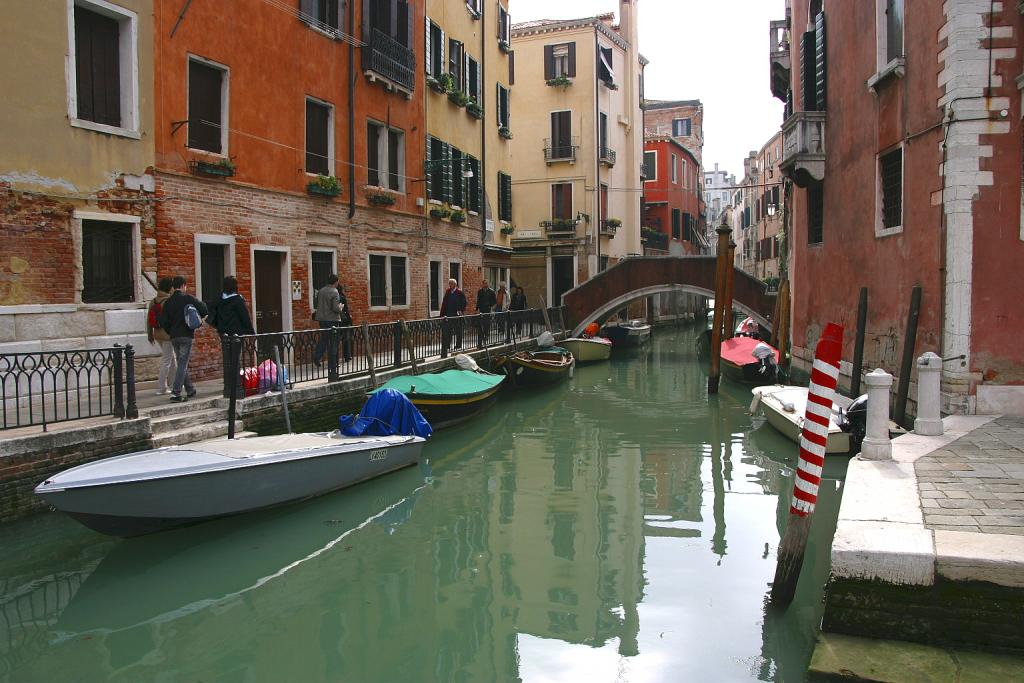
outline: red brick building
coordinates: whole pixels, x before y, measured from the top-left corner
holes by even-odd
[[[311,327],[312,294],[336,271],[345,285],[356,323],[428,317],[429,256],[460,262],[468,290],[480,277],[479,231],[451,224],[426,224],[424,213],[424,72],[415,66],[423,53],[424,4],[400,0],[268,2],[245,0],[229,9],[210,3],[192,3],[183,14],[177,3],[156,3],[156,158],[158,205],[156,250],[161,275],[182,273],[203,300],[219,296],[221,278],[233,272],[252,310],[258,333]],[[219,362],[215,334],[204,330],[196,357],[201,374],[215,371]]]
[[[704,231],[701,218],[702,211],[701,202],[703,194],[701,168],[695,155],[672,137],[649,137],[645,140],[644,163],[644,214],[643,225],[664,234],[665,251],[673,255],[698,254],[705,245]],[[648,248],[653,245],[648,240]]]
[[[912,287],[923,288],[915,355],[932,350],[947,358],[963,355],[964,361],[946,361],[943,374],[943,409],[948,412],[1022,411],[1024,405],[1024,350],[1017,332],[1024,317],[1024,233],[1021,226],[1021,6],[1008,2],[990,3],[920,0],[877,0],[858,2],[804,0],[788,4],[786,22],[772,22],[772,93],[787,102],[781,169],[797,185],[793,192],[789,273],[792,285],[792,340],[795,365],[806,368],[821,330],[831,320],[845,325],[847,332],[843,357],[852,360],[859,289],[869,288],[864,370],[880,367],[898,374]],[[850,366],[844,363],[844,381],[849,382]]]

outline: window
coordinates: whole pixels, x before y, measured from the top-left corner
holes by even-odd
[[[507,10],[499,4],[498,9],[498,20],[497,24],[498,36],[499,41],[503,42],[508,45],[511,45],[510,36],[511,23],[509,14]]]
[[[605,220],[609,219],[609,214],[608,210],[609,206],[609,188],[607,184],[602,183],[600,186],[600,205],[601,217]]]
[[[335,273],[335,252],[332,250],[321,250],[313,249],[310,253],[310,281],[311,289],[310,296],[313,307],[316,307],[316,294],[320,289],[328,284],[329,276]]]
[[[310,98],[306,98],[306,172],[322,175],[333,175],[333,106]]]
[[[103,303],[130,302],[135,300],[133,245],[134,225],[130,223],[95,220],[82,220],[82,257],[83,279],[82,303]]]
[[[607,84],[614,84],[613,59],[613,50],[609,47],[599,47],[598,79]]]
[[[342,28],[342,23],[344,19],[344,0],[300,0],[300,19],[317,29],[333,35]]]
[[[452,262],[449,262],[448,277],[450,279],[454,279],[461,286],[462,282],[461,277],[461,264],[456,261]],[[445,283],[445,288],[447,287],[447,283]]]
[[[672,208],[671,213],[671,230],[672,238],[676,239],[680,239],[681,235],[681,213],[679,209]]]
[[[201,242],[199,246],[200,250],[200,267],[199,282],[200,286],[199,297],[203,302],[212,302],[218,299],[222,290],[223,279],[226,275],[229,245],[220,243]]]
[[[481,13],[481,8],[480,6],[481,0],[466,0],[467,7],[474,16],[479,16]]]
[[[375,308],[408,306],[407,260],[406,256],[392,255],[369,254],[369,265],[370,307]]]
[[[600,148],[599,153],[602,160],[610,159],[608,143],[608,116],[605,112],[600,112],[599,117],[599,142]]]
[[[657,155],[656,151],[645,151],[643,159],[643,172],[645,180],[657,180]]]
[[[440,27],[428,18],[426,22],[425,45],[425,65],[427,75],[438,78],[445,72],[445,37],[444,33]]]
[[[467,68],[466,83],[466,93],[481,105],[480,74],[479,64],[474,58],[467,56],[466,61]]]
[[[882,229],[887,230],[899,229],[902,225],[902,194],[903,148],[898,148],[879,157],[879,173],[881,193],[881,209]]]
[[[693,230],[695,222],[694,218],[689,212],[683,212],[682,222],[683,232],[683,238],[687,241],[694,242]]]
[[[467,155],[464,161],[464,167],[471,175],[467,180],[467,207],[470,211],[480,213],[482,203],[480,177],[480,163],[478,159]]]
[[[450,201],[453,206],[464,207],[464,184],[465,180],[463,177],[463,153],[458,149],[453,147],[451,150],[450,167],[451,165],[450,175],[453,180]]]
[[[884,63],[879,64],[880,69],[894,60],[904,56],[904,0],[883,0],[885,7],[884,25],[880,26],[880,33],[884,33]],[[879,39],[883,38],[880,34]]]
[[[497,114],[498,124],[500,128],[509,128],[510,113],[509,110],[509,90],[498,83],[497,88]]]
[[[670,162],[670,177],[671,183],[676,184],[678,183],[678,171],[679,161],[677,155],[671,153]]]
[[[680,118],[678,119],[673,119],[672,124],[672,135],[675,137],[684,137],[692,135],[692,120],[689,118]]]
[[[572,183],[556,183],[552,185],[552,199],[551,212],[552,220],[560,219],[567,220],[572,218]]]
[[[511,187],[512,181],[511,176],[501,172],[498,173],[499,195],[499,207],[498,214],[499,220],[508,222],[512,221],[512,192]]]
[[[682,183],[685,189],[689,189],[690,185],[689,181],[688,164],[685,158],[681,160],[682,176]],[[696,184],[694,184],[694,189],[696,189]]]
[[[801,78],[803,109],[807,111],[826,111],[826,53],[825,30],[825,16],[823,11],[819,11],[813,18],[813,29],[806,32],[802,35],[800,56],[801,62]]]
[[[137,31],[137,17],[135,13],[110,4],[77,0],[73,7],[73,31],[69,31],[69,53],[74,56],[68,85],[69,115],[72,125],[121,135],[138,136]]]
[[[397,129],[387,128],[382,124],[370,121],[367,127],[367,185],[383,187],[400,192],[404,192],[404,134]]]
[[[571,111],[559,111],[550,113],[551,136],[550,141],[550,159],[573,159],[576,151],[572,148]]]
[[[462,42],[453,39],[449,39],[448,46],[449,50],[448,61],[448,71],[453,78],[456,89],[461,90],[465,90],[465,75],[463,67],[464,57],[464,46]]]
[[[442,283],[442,276],[441,261],[432,259],[429,263],[428,288],[429,294],[429,310],[432,315],[438,314],[440,310],[440,305],[442,298],[442,293],[446,287],[446,283]]]
[[[411,15],[408,0],[364,0],[364,25],[370,29],[370,33],[375,30],[392,39],[405,48],[410,48],[412,40],[409,31],[409,22]],[[364,32],[366,39],[371,37]]]
[[[426,181],[427,198],[439,201],[450,201],[451,195],[451,184],[452,180],[450,164],[443,161],[450,158],[450,145],[432,136],[427,136],[427,153],[428,169]],[[439,161],[443,163],[433,163]]]
[[[515,84],[515,52],[511,50],[508,54],[508,78],[510,86]]]
[[[544,67],[545,81],[561,76],[576,77],[576,65],[575,42],[544,46]]]
[[[188,66],[188,147],[218,154],[227,154],[226,100],[227,96],[227,71],[221,67],[191,57]]]
[[[824,213],[823,200],[824,195],[822,183],[813,183],[807,188],[808,220],[808,244],[820,244],[823,240],[823,217]]]

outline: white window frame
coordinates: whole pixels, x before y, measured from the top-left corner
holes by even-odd
[[[680,169],[679,158],[676,154],[672,153],[670,159],[670,182],[673,184],[679,184],[679,173]],[[685,188],[685,178],[683,184]]]
[[[185,95],[186,117],[187,115],[189,88],[188,77],[189,71],[187,63],[193,61],[223,71],[221,91],[221,153],[217,153],[195,148],[185,147],[190,151],[218,158],[229,159],[229,133],[230,71],[228,66],[188,52],[185,72],[186,88]],[[188,138],[186,134],[186,146]]]
[[[692,117],[681,117],[677,118],[672,119],[671,127],[672,137],[692,137],[693,129]],[[690,121],[690,126],[689,124],[690,132],[688,133],[683,133],[679,135],[675,135],[675,121],[686,121],[688,120]]]
[[[140,139],[138,30],[138,18],[135,12],[103,0],[67,0],[68,53],[66,57],[66,67],[69,121],[71,126],[134,139]],[[117,20],[119,25],[119,52],[120,72],[121,126],[112,126],[78,118],[77,73],[74,14],[75,6],[80,6],[88,10]]]
[[[428,256],[428,266],[426,272],[426,276],[428,295],[427,299],[428,317],[439,317],[440,313],[440,306],[443,299],[444,292],[447,288],[447,283],[448,277],[444,258],[437,256]],[[431,309],[431,283],[430,279],[431,275],[430,268],[433,263],[438,263],[438,284],[439,290],[437,293],[438,309]]]
[[[328,175],[336,176],[335,139],[335,108],[333,104],[315,97],[307,95],[304,100],[304,104],[309,101],[328,108],[328,160]],[[308,140],[304,140],[304,151],[303,166],[305,170],[305,154],[308,153]],[[306,128],[306,115],[304,106],[303,115],[304,119],[303,123],[305,132]],[[305,171],[306,176],[317,177],[318,174]]]
[[[888,24],[886,12],[886,6],[887,0],[875,0],[876,56],[876,73],[867,80],[868,89],[874,92],[878,83],[891,75],[901,77],[905,74],[906,38],[906,6],[904,2],[903,43],[903,55],[888,60]]]
[[[405,172],[406,164],[406,133],[403,129],[392,127],[381,121],[368,117],[367,123],[376,125],[383,129],[385,134],[378,136],[378,180],[384,183],[374,187],[404,195],[407,187]],[[388,187],[386,181],[390,173],[388,148],[389,130],[401,134],[401,143],[398,155],[398,162],[399,168],[397,174],[399,187],[395,189]]]
[[[193,284],[195,294],[198,299],[201,294],[202,290],[201,245],[206,244],[226,245],[225,256],[225,275],[234,274],[236,241],[234,236],[230,235],[208,234],[194,234],[194,271],[195,275]]]
[[[412,293],[410,287],[411,259],[407,252],[379,251],[367,251],[366,263],[367,301],[371,300],[370,260],[371,256],[385,256],[386,296],[387,303],[383,306],[369,306],[370,311],[404,310],[411,308]],[[405,269],[406,303],[402,305],[392,305],[392,288],[391,261],[392,257],[404,258],[406,265]]]
[[[135,307],[146,299],[142,283],[141,226],[141,217],[131,215],[94,211],[74,210],[72,218],[72,242],[74,250],[75,286],[75,303],[92,310],[116,308]],[[133,302],[99,303],[84,304],[81,299],[84,287],[83,244],[83,221],[99,221],[128,223],[132,224],[133,279],[134,283]],[[133,277],[137,273],[140,277]]]
[[[906,163],[905,154],[906,150],[902,142],[894,146],[876,154],[875,165],[876,187],[875,232],[875,237],[884,237],[902,233],[906,215],[905,194],[905,183],[906,179],[905,172]],[[900,188],[901,198],[901,215],[900,226],[884,227],[883,204],[883,196],[881,170],[881,158],[897,150],[901,150],[901,184]]]
[[[569,43],[560,43],[552,46],[552,56],[553,72],[555,77],[564,76],[569,77]]]
[[[447,280],[452,279],[451,270],[452,265],[456,265],[459,271],[458,277],[455,278],[459,287],[462,288],[463,284],[463,275],[462,262],[459,260],[451,259],[447,261],[447,271],[448,275],[444,278],[445,290],[447,287]]]
[[[311,306],[313,305],[316,293],[313,280],[313,252],[331,253],[332,273],[337,274],[338,272],[337,249],[333,247],[311,244],[308,250],[308,279],[309,298]]]
[[[655,161],[653,166],[654,170],[654,177],[649,177],[645,178],[645,182],[657,181],[658,177],[658,150],[644,150],[643,154],[645,160],[647,154],[653,153],[655,156]],[[642,166],[645,165],[642,161]]]

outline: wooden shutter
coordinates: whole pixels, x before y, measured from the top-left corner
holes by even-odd
[[[362,0],[362,6],[361,29],[364,42],[369,42],[371,37],[370,23],[371,19],[371,0]]]
[[[401,170],[399,167],[400,148],[402,144],[403,137],[400,132],[392,130],[387,130],[388,156],[388,188],[398,191],[402,188]]]
[[[544,79],[549,80],[555,77],[553,49],[554,51],[554,45],[544,45]]]
[[[220,154],[222,150],[222,120],[221,95],[223,72],[216,68],[194,61],[189,61],[189,90],[188,97],[189,109],[188,113],[189,125],[188,146],[194,148]]]
[[[826,63],[827,59],[826,44],[825,15],[822,10],[815,19],[815,78],[814,87],[816,107],[816,111],[826,111],[826,80]]]
[[[329,109],[325,106],[307,99],[306,104],[306,172],[324,175],[332,175],[328,158],[329,150]]]
[[[425,135],[426,140],[425,159],[428,163],[424,164],[425,187],[425,191],[427,199],[434,199],[433,188],[433,165],[429,163],[432,159],[432,145],[434,138],[429,135]]]
[[[575,42],[570,42],[568,45],[568,77],[576,77],[576,47]]]
[[[379,139],[381,128],[378,124],[368,123],[367,128],[367,184],[371,186],[381,186],[379,155]]]
[[[508,55],[508,66],[509,72],[508,76],[510,85],[515,85],[515,51],[510,51]]]
[[[439,165],[443,168],[442,177],[441,200],[445,202],[452,202],[452,175],[451,160],[452,156],[451,152],[452,148],[448,143],[442,143],[442,158],[446,161]]]
[[[120,78],[119,27],[117,21],[77,6],[74,11],[76,50],[76,77],[77,117],[98,123],[115,126],[121,126],[120,103]]]
[[[425,39],[424,43],[425,47],[424,61],[425,67],[425,72],[428,76],[432,75],[431,54],[431,20],[427,17],[425,17]]]
[[[808,31],[801,36],[801,90],[802,106],[804,111],[814,111],[816,106],[815,85],[815,31]]]

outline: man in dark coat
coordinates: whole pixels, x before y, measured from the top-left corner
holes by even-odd
[[[185,278],[179,275],[172,279],[172,293],[163,306],[159,321],[161,326],[170,337],[177,363],[171,398],[171,402],[183,402],[197,394],[188,372],[188,364],[191,354],[195,331],[186,322],[186,308],[191,305],[195,307],[200,317],[205,319],[209,312],[205,303],[186,293],[187,285]],[[187,392],[185,396],[180,395],[183,389]]]
[[[478,348],[482,348],[490,330],[491,318],[491,312],[497,303],[495,291],[490,287],[488,282],[484,280],[482,286],[478,291],[476,301],[477,310],[479,314],[479,331]]]
[[[210,315],[207,322],[216,328],[222,339],[223,372],[226,379],[233,372],[238,374],[236,396],[245,396],[241,375],[238,371],[240,367],[242,344],[235,342],[233,346],[224,338],[229,335],[254,335],[255,331],[249,311],[244,298],[238,292],[238,283],[235,276],[229,274],[223,280],[221,297],[209,303]],[[232,362],[230,348],[235,356],[235,362]]]
[[[453,333],[455,337],[455,348],[462,348],[462,316],[467,306],[467,299],[455,279],[449,279],[448,288],[445,292],[442,300],[440,312],[442,319],[442,348],[445,354],[450,347]]]

